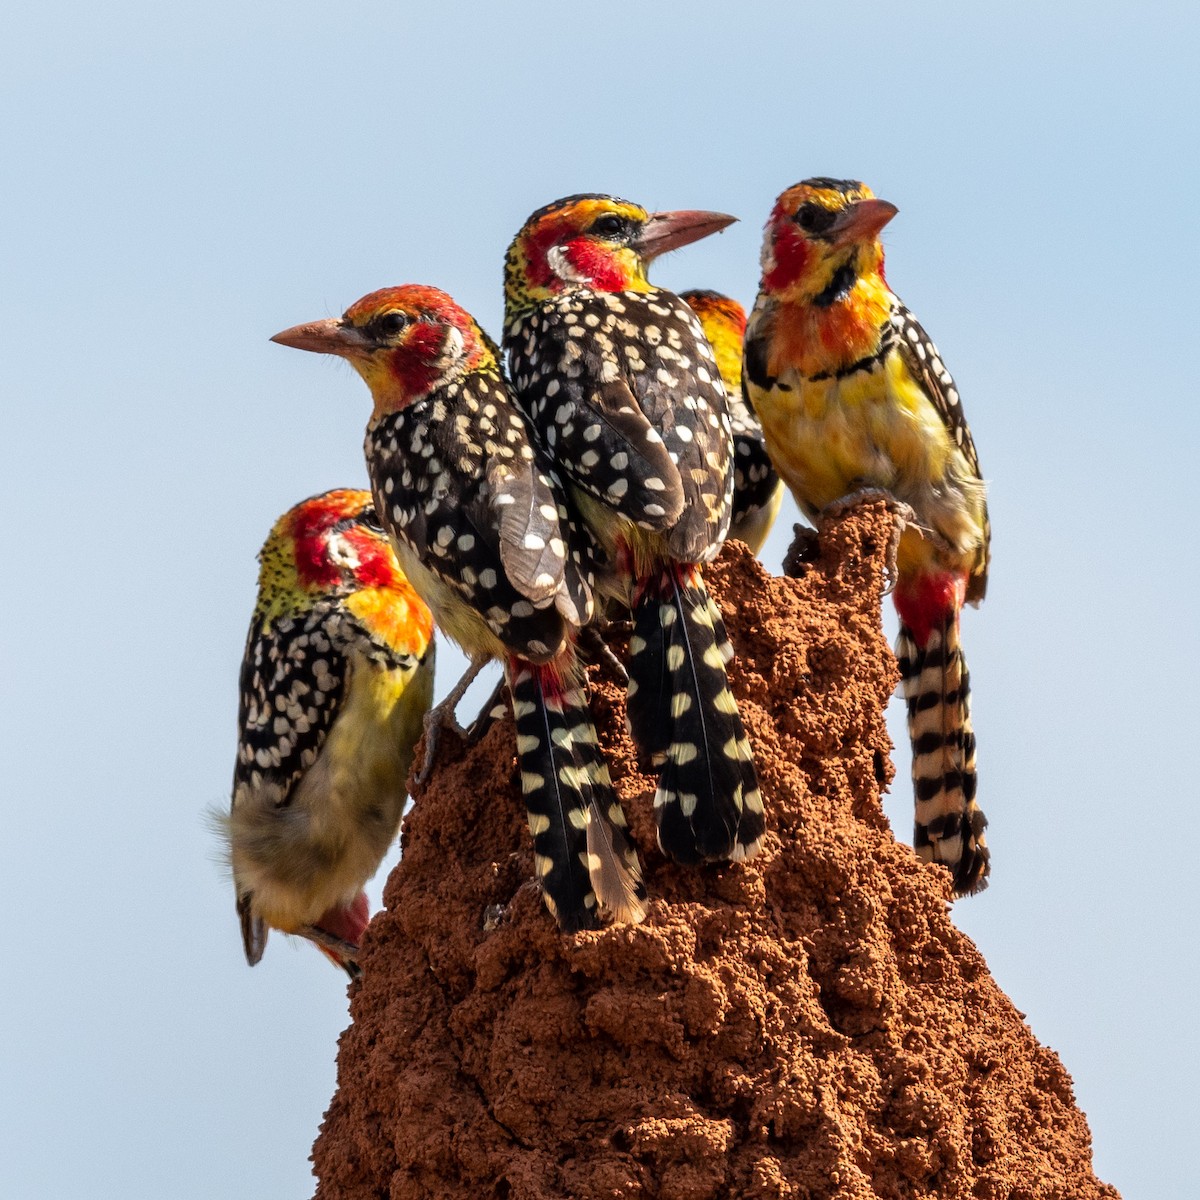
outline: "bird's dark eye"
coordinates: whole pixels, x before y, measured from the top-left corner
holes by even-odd
[[[362,526],[375,532],[382,534],[384,530],[375,508],[372,506],[363,510],[360,514],[358,520]]]
[[[376,330],[381,334],[387,336],[393,336],[403,330],[409,323],[409,317],[404,313],[397,311],[392,311],[379,316],[374,323]]]
[[[626,219],[614,214],[601,215],[592,225],[589,232],[603,237],[607,239],[617,239],[629,233],[629,223]]]
[[[836,212],[814,202],[807,202],[798,209],[794,217],[794,221],[802,231],[812,234],[820,234],[828,230],[832,225],[836,217]]]

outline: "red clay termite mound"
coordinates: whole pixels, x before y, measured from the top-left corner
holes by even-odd
[[[318,1200],[553,1200],[939,1197],[981,1200],[1116,1197],[1091,1171],[1090,1134],[1058,1056],[1040,1045],[948,914],[949,876],[895,841],[879,803],[892,772],[883,711],[897,676],[878,618],[891,516],[881,503],[851,514],[827,530],[797,579],[772,578],[736,543],[706,575],[739,654],[730,673],[757,756],[770,830],[764,851],[751,864],[685,871],[665,862],[653,843],[652,780],[638,773],[624,726],[622,689],[600,671],[594,675],[596,720],[641,853],[652,903],[646,924],[563,938],[536,892],[507,719],[470,750],[451,743],[405,825],[403,859],[386,886],[385,910],[371,923],[339,1057],[339,1085],[314,1150]]]

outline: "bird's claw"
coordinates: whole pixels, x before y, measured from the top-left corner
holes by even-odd
[[[416,777],[417,784],[424,786],[430,777],[437,754],[442,730],[448,728],[463,741],[468,741],[468,732],[459,723],[454,713],[454,708],[458,698],[444,701],[430,710],[423,719],[424,743],[424,753],[421,767]]]
[[[299,930],[300,935],[312,942],[322,950],[354,980],[361,975],[361,969],[358,964],[360,950],[359,946],[316,925],[308,925]]]
[[[894,517],[892,532],[885,550],[884,575],[885,579],[884,596],[895,588],[898,576],[897,559],[901,539],[907,527],[915,522],[915,513],[911,506],[896,497],[886,489],[874,487],[863,487],[840,498],[825,506],[818,515],[817,521],[819,528],[840,518],[853,509],[873,501],[883,500]]]
[[[414,778],[417,786],[423,786],[430,777],[436,756],[442,730],[447,727],[463,741],[471,744],[470,733],[459,724],[455,715],[455,709],[464,694],[486,663],[487,659],[471,662],[467,670],[446,697],[438,704],[432,707],[423,719],[424,743],[424,753],[421,767]]]
[[[509,705],[505,699],[505,692],[507,685],[505,678],[501,677],[490,695],[478,713],[465,730],[464,737],[468,746],[473,746],[483,738],[497,720],[501,720],[508,710]]]
[[[596,625],[589,625],[582,630],[579,637],[579,646],[587,661],[603,665],[623,684],[628,684],[628,674],[624,665],[611,648]]]

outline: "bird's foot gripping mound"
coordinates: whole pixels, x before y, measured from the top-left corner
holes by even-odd
[[[469,750],[450,740],[406,824],[404,854],[363,942],[361,982],[351,987],[352,1024],[340,1042],[339,1085],[314,1152],[318,1200],[479,1200],[651,1200],[914,1197],[1109,1200],[1116,1195],[1091,1174],[1089,1131],[1058,1057],[1038,1043],[948,915],[949,876],[895,841],[879,806],[891,773],[884,709],[897,677],[878,619],[889,514],[872,505],[827,530],[802,579],[771,579],[736,545],[704,574],[738,654],[728,670],[756,756],[769,826],[762,850],[750,863],[676,867],[655,850],[654,779],[637,771],[624,724],[624,687],[594,673],[591,709],[646,872],[650,900],[647,921],[564,937],[548,919],[537,892],[508,718]]]
[[[885,503],[893,515],[893,526],[885,551],[885,591],[893,591],[898,577],[898,557],[901,540],[906,528],[915,521],[915,512],[910,506],[882,488],[864,487],[826,505],[817,516],[818,527],[824,527],[836,522],[861,505],[878,501]]]

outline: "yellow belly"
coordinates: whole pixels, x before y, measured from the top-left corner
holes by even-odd
[[[909,374],[896,354],[872,372],[861,371],[842,379],[808,381],[787,370],[779,376],[778,385],[766,391],[751,384],[747,388],[763,428],[769,455],[803,511],[812,519],[830,503],[863,488],[882,488],[914,509],[917,526],[906,531],[900,565],[936,561],[943,566],[968,568],[980,551],[984,537],[985,515],[984,488],[925,393]],[[941,546],[921,534],[922,529],[936,534]]]
[[[252,893],[254,913],[274,928],[293,933],[316,921],[329,908],[350,902],[375,871],[397,834],[406,796],[406,780],[433,692],[434,650],[431,646],[424,661],[414,669],[383,670],[356,655],[350,668],[347,694],[320,753],[285,806],[279,807],[269,785],[252,795],[248,787],[238,792],[229,823],[233,872],[239,893]]]

